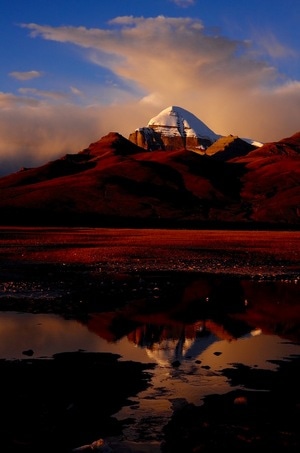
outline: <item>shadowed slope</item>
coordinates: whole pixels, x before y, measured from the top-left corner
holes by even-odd
[[[300,131],[292,136],[281,140],[275,143],[268,143],[242,157],[237,158],[230,161],[240,164],[244,164],[246,168],[246,172],[241,181],[243,185],[241,196],[250,208],[249,216],[255,221],[265,221],[269,219],[271,222],[285,224],[299,224],[300,218]]]
[[[245,143],[241,140],[243,147],[239,149],[239,140],[234,140],[233,156],[241,156],[230,159],[230,149],[226,147],[210,157],[186,150],[148,152],[134,144],[116,132],[111,132],[77,154],[68,154],[59,159],[36,168],[28,169],[0,178],[0,204],[2,224],[73,224],[151,226],[162,225],[167,222],[166,226],[225,224],[230,225],[240,223],[250,226],[259,223],[271,224],[299,224],[300,189],[298,183],[300,175],[300,133],[275,143],[267,144],[246,154]]]

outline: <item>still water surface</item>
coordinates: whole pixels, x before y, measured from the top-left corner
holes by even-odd
[[[120,355],[120,360],[129,360],[147,363],[153,363],[157,365],[151,372],[151,384],[147,390],[137,395],[131,406],[126,406],[115,416],[121,420],[131,417],[137,420],[135,424],[129,425],[125,434],[131,440],[139,440],[139,424],[142,420],[151,416],[156,421],[151,428],[153,433],[159,435],[162,426],[170,416],[173,404],[184,400],[199,405],[205,395],[216,393],[220,394],[228,392],[232,387],[220,370],[239,364],[262,369],[276,370],[276,360],[287,360],[295,354],[300,355],[300,343],[283,335],[279,336],[259,324],[254,326],[252,319],[250,324],[244,323],[239,336],[232,334],[228,328],[220,322],[210,319],[200,319],[190,323],[175,321],[164,325],[159,322],[140,323],[138,327],[116,339],[108,338],[107,334],[111,320],[107,313],[93,313],[88,320],[66,319],[60,315],[48,314],[34,314],[14,312],[0,312],[0,356],[9,360],[27,358],[51,358],[53,354],[64,352],[72,352],[80,350],[91,352],[109,352]],[[291,293],[289,303],[292,307],[295,296],[295,283],[289,283],[285,288],[285,294]],[[266,286],[263,292],[267,300],[267,287],[273,298],[275,286],[279,284],[275,282]],[[260,283],[251,283],[251,298],[255,295],[254,289],[257,284],[257,295],[261,292]]]

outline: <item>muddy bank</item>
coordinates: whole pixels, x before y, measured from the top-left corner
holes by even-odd
[[[123,406],[136,404],[130,399],[149,385],[152,365],[118,361],[118,356],[110,354],[77,352],[57,354],[51,359],[27,359],[15,361],[0,360],[1,385],[1,449],[7,453],[54,453],[70,453],[75,449],[104,438],[108,450],[98,450],[113,453],[153,452],[172,453],[217,452],[225,447],[234,452],[254,452],[261,449],[274,452],[298,452],[300,444],[300,397],[299,390],[300,356],[277,362],[278,370],[274,371],[245,367],[240,364],[222,371],[236,389],[224,395],[210,395],[204,398],[204,405],[198,406],[181,401],[173,401],[173,415],[168,423],[162,427],[161,436],[151,441],[151,418],[143,421],[144,432],[140,434],[144,441],[138,444],[128,442],[122,433],[124,426],[135,422],[129,419],[119,421],[112,415]],[[30,356],[30,351],[24,351],[24,356]],[[99,451],[89,449],[83,451]]]
[[[118,361],[119,357],[111,354],[78,352],[57,354],[51,359],[27,359],[16,361],[0,360],[1,384],[1,421],[0,425],[1,443],[1,451],[10,452],[69,452],[73,449],[91,443],[100,438],[116,437],[122,435],[122,423],[116,420],[113,416],[122,406],[131,404],[130,399],[149,385],[149,375],[146,370],[151,370],[151,365]]]
[[[300,357],[298,356],[288,361],[278,361],[278,372],[249,368],[236,364],[235,369],[226,369],[222,371],[233,384],[241,386],[241,389],[235,390],[224,395],[210,395],[204,398],[204,403],[200,408],[188,403],[175,411],[171,420],[163,429],[165,437],[162,447],[162,453],[189,453],[198,452],[211,453],[227,449],[232,452],[246,452],[265,451],[293,453],[299,451],[300,441],[300,395],[298,382],[300,377]]]

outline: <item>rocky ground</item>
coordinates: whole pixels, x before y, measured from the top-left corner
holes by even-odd
[[[203,406],[187,405],[174,412],[172,419],[164,429],[165,440],[162,446],[162,453],[173,453],[186,452],[190,453],[201,452],[209,453],[219,451],[223,449],[233,452],[252,452],[259,451],[282,452],[295,452],[299,450],[300,442],[300,409],[299,386],[298,387],[300,356],[291,361],[279,363],[279,370],[276,374],[268,371],[251,369],[237,366],[236,369],[222,371],[233,381],[251,389],[249,390],[235,390],[224,395],[211,395],[205,398]],[[261,391],[262,383],[268,381],[268,391]]]

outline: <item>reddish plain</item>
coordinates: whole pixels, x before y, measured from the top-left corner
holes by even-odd
[[[201,230],[127,229],[95,228],[78,228],[0,227],[0,263],[45,263],[94,265],[101,266],[102,271],[126,272],[139,271],[193,271],[254,276],[300,276],[300,231],[257,231]]]

